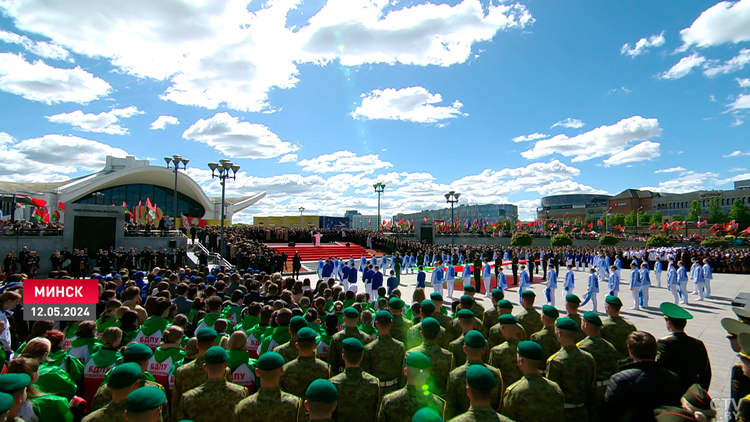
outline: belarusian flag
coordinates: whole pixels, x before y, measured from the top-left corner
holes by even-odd
[[[60,210],[55,210],[52,215],[52,221],[56,222],[60,221],[61,215],[59,211]]]

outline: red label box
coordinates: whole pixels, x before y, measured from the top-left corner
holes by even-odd
[[[99,295],[99,284],[97,279],[28,279],[23,281],[24,289],[24,304],[94,304],[98,303]]]

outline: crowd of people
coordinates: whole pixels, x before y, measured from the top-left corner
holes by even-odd
[[[32,220],[12,220],[0,219],[0,236],[57,236],[62,235],[63,226],[63,222],[47,222]]]

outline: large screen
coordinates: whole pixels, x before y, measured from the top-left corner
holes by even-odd
[[[116,223],[117,219],[114,217],[94,217],[76,216],[74,226],[73,248],[78,249],[88,248],[89,253],[93,253],[101,249],[107,249],[112,246],[115,246],[116,230]]]

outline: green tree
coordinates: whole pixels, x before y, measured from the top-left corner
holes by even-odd
[[[729,241],[723,238],[719,237],[706,237],[701,243],[701,247],[709,248],[713,248],[722,247],[727,248],[730,246]]]
[[[512,236],[511,241],[511,246],[531,246],[533,242],[533,239],[530,234],[524,232],[520,232]]]
[[[695,222],[699,221],[703,212],[699,202],[695,200],[690,203],[690,209],[687,217],[687,221]]]
[[[749,226],[750,226],[750,209],[745,205],[741,199],[737,199],[733,204],[728,214],[728,218],[730,221],[733,220],[738,224],[739,230],[743,230]]]
[[[717,199],[709,201],[708,212],[709,215],[708,220],[709,224],[726,223],[727,221],[726,216],[721,208],[720,203]]]
[[[673,241],[670,237],[663,235],[655,235],[657,236],[652,236],[648,238],[647,245],[649,247],[669,247],[673,245]]]
[[[554,236],[553,236],[550,241],[551,246],[555,247],[562,246],[572,246],[573,244],[573,240],[569,235],[565,234],[558,234]]]
[[[640,225],[643,226],[650,225],[651,223],[651,216],[649,212],[645,211],[644,211],[640,213]]]
[[[632,211],[624,217],[624,225],[627,226],[636,226],[637,222],[637,218],[636,211]]]
[[[684,216],[683,216],[680,214],[675,214],[672,217],[674,222],[675,221],[684,221]]]
[[[608,235],[604,235],[599,238],[599,242],[601,245],[608,246],[613,246],[618,244],[620,239],[616,236],[607,234]]]
[[[651,217],[651,223],[655,223],[659,224],[662,223],[663,219],[663,217],[661,211],[657,210],[658,211],[655,211]]]
[[[586,214],[586,216],[583,223],[585,225],[583,226],[588,226],[588,224],[593,223],[594,227],[596,224],[596,218],[594,215],[590,214]]]
[[[617,213],[612,216],[611,216],[609,221],[610,223],[610,227],[613,227],[618,225],[622,226],[625,225],[625,215],[624,215],[620,213]]]

